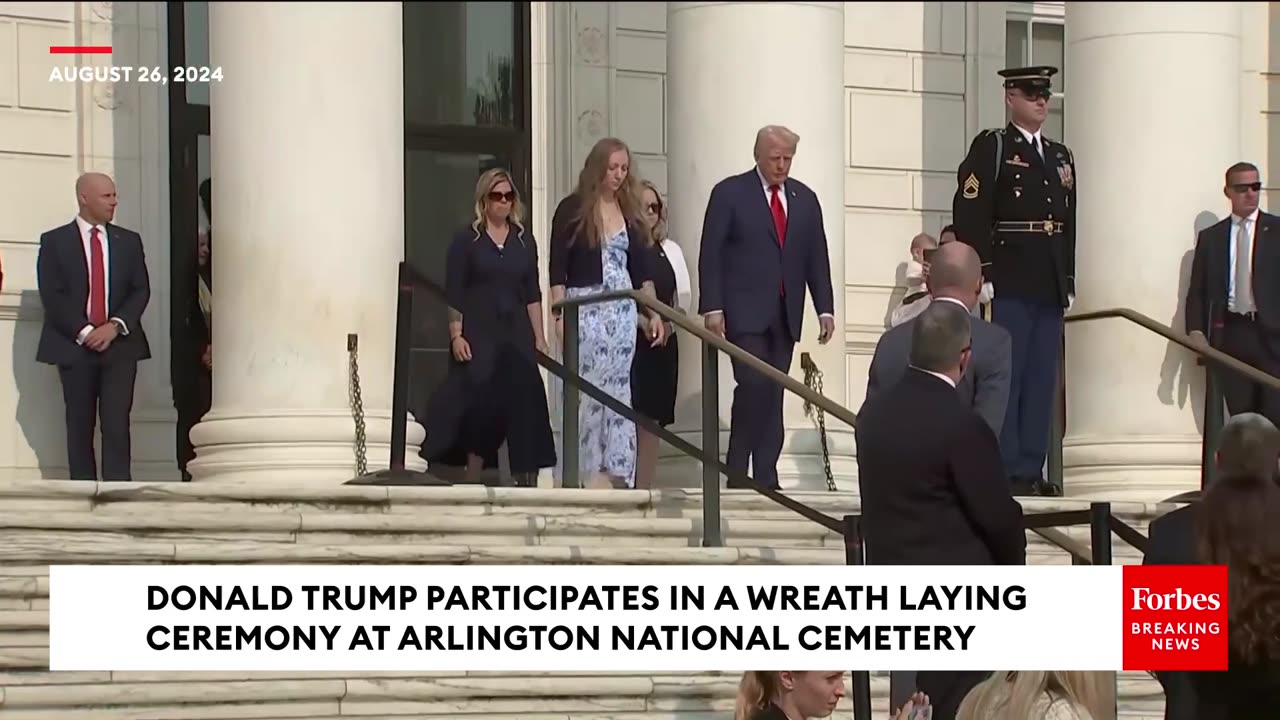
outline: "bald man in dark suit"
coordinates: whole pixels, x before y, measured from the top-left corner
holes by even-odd
[[[957,303],[933,303],[913,321],[909,365],[900,380],[863,406],[855,432],[867,562],[876,565],[1020,565],[1026,562],[1026,540],[1021,507],[1011,494],[994,431],[955,390],[971,359],[971,314]],[[989,673],[975,672],[920,672],[916,676],[915,688],[927,694],[935,708],[934,720],[953,719],[961,701]]]
[[[117,202],[115,185],[107,175],[89,172],[78,179],[76,189],[79,211],[73,221],[41,235],[37,263],[38,288],[44,311],[44,323],[37,350],[37,361],[57,367],[64,393],[69,472],[71,480],[98,480],[94,443],[96,420],[101,419],[102,455],[102,479],[109,481],[131,481],[131,443],[130,420],[138,362],[152,356],[141,319],[151,296],[142,240],[138,234],[112,223]]]

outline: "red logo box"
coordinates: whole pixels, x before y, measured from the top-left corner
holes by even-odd
[[[1227,623],[1228,619],[1228,572],[1226,566],[1134,566],[1123,567],[1123,619],[1124,625],[1123,670],[1152,671],[1224,671],[1228,669]]]

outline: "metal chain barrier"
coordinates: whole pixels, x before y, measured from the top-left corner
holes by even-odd
[[[360,380],[358,358],[358,335],[349,333],[347,341],[347,347],[349,358],[350,381],[349,386],[349,401],[351,406],[356,429],[355,448],[357,472],[357,476],[363,476],[367,474],[366,427]]]
[[[825,424],[825,413],[822,408],[813,406],[807,399],[804,403],[804,411],[806,416],[812,418],[816,411],[816,419],[820,436],[825,476],[828,490],[834,493],[837,489],[831,467],[828,440]],[[823,374],[811,357],[808,353],[803,353],[801,357],[805,385],[817,393],[822,395],[823,381]]]

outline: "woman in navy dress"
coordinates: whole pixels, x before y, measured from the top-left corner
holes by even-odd
[[[631,377],[631,386],[634,410],[665,427],[674,423],[678,378],[679,354],[674,328],[667,322],[666,342],[657,346],[645,341],[645,327],[640,328]],[[642,181],[642,217],[648,232],[650,263],[656,297],[661,302],[683,313],[687,313],[691,297],[689,273],[680,247],[667,237],[666,208],[656,186],[648,181]],[[659,438],[639,428],[637,434],[636,488],[645,489],[652,487],[658,458]]]
[[[523,225],[523,206],[508,171],[495,168],[482,174],[475,189],[475,221],[455,233],[446,258],[446,294],[450,309],[450,364],[448,376],[432,401],[425,423],[428,432],[423,454],[428,460],[456,466],[465,463],[467,482],[476,482],[482,467],[497,467],[497,450],[506,441],[510,470],[518,485],[529,485],[539,469],[555,466],[556,456],[545,391],[533,352],[546,350],[536,242]]]
[[[626,145],[613,137],[598,141],[585,161],[576,191],[561,202],[553,215],[550,257],[550,283],[553,302],[615,290],[642,289],[652,295],[653,285],[648,262],[646,231],[640,219],[640,195],[635,177],[630,173],[631,155]],[[640,316],[658,318],[629,299],[580,306],[579,322],[579,372],[583,378],[623,404],[631,406],[631,370],[637,342],[636,330]],[[578,486],[600,488],[633,486],[635,477],[636,431],[634,423],[584,394],[579,406],[579,466],[587,478],[572,479]],[[646,323],[649,342],[660,345],[666,334],[661,320]],[[558,339],[563,340],[562,316],[555,312]]]

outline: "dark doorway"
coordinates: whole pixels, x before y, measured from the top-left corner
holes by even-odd
[[[475,181],[482,172],[496,166],[509,168],[527,205],[530,194],[530,4],[526,2],[439,2],[403,3],[405,103],[405,258],[429,277],[443,284],[446,248],[453,233],[473,218]],[[412,347],[410,408],[417,412],[446,373],[448,348],[447,307],[421,291],[415,298],[416,321]]]
[[[200,203],[200,185],[211,176],[209,87],[207,83],[170,83],[169,88],[170,197],[170,364],[172,391],[179,422],[175,438],[179,466],[191,452],[185,433],[199,419],[200,409],[207,405],[210,385],[201,372],[199,347],[203,345],[203,328],[195,328],[189,320],[198,309],[197,292],[197,250],[201,237],[207,233],[210,221]],[[208,23],[208,2],[167,2],[168,59],[170,67],[209,66]]]
[[[499,164],[510,169],[526,202],[530,195],[530,2],[409,2],[402,3],[405,121],[405,257],[430,277],[442,283],[445,251],[452,233],[471,218],[475,180],[481,172]],[[188,319],[196,302],[196,256],[198,239],[208,223],[199,202],[199,184],[210,177],[210,114],[208,85],[169,84],[171,254],[171,372],[175,404],[198,390],[198,361],[179,349],[192,347]],[[421,292],[414,302],[418,316],[412,341],[411,408],[415,410],[444,375],[448,348],[446,308]],[[170,66],[209,65],[208,2],[167,2]]]

